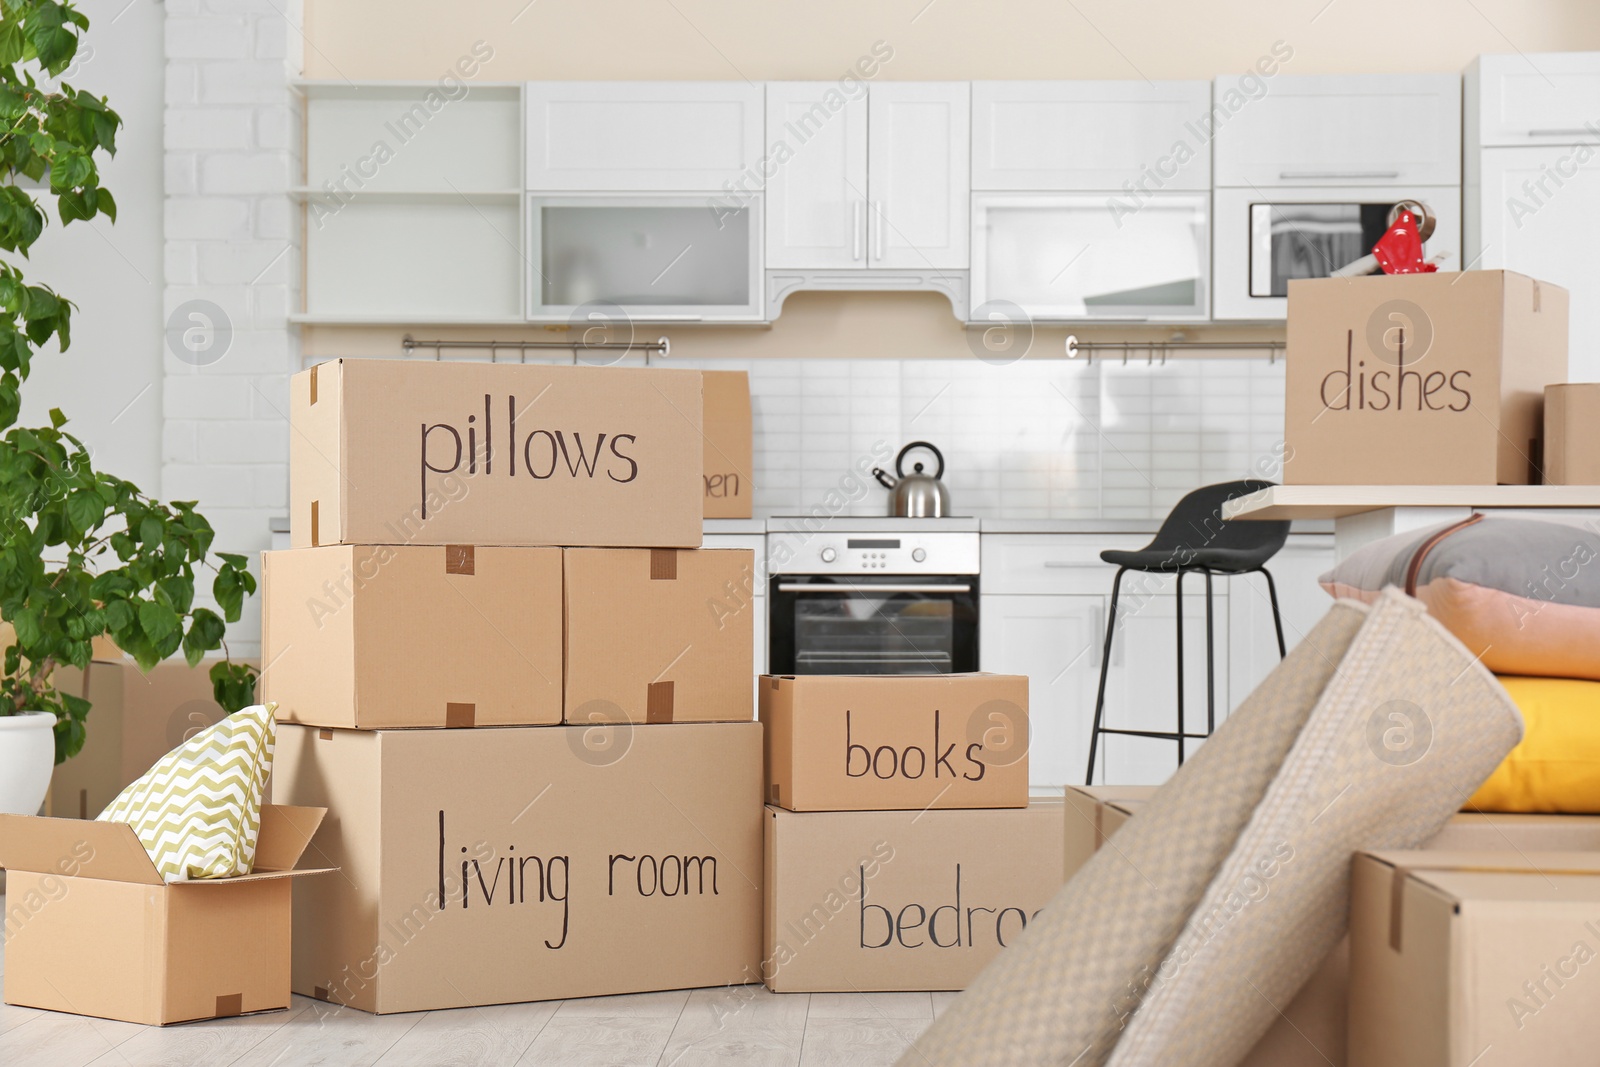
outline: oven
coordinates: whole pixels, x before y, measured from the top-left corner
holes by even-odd
[[[1401,200],[1419,200],[1436,217],[1436,230],[1423,247],[1429,259],[1447,252],[1442,269],[1460,270],[1460,188],[1453,186],[1427,187],[1217,188],[1214,192],[1214,319],[1253,320],[1285,319],[1287,312],[1287,287],[1289,280],[1327,277],[1333,271],[1367,255],[1386,229],[1390,209]]]
[[[769,534],[769,672],[782,675],[827,674],[889,675],[971,672],[978,669],[979,586],[979,544],[977,531],[916,530],[915,523],[941,520],[905,520],[908,530],[844,530],[786,539],[793,551],[782,551],[773,541],[784,534]]]

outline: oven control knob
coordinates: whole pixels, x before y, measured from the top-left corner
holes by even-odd
[[[927,559],[927,552],[921,547],[913,549],[911,554],[914,562],[921,563]]]
[[[835,561],[837,557],[837,553],[835,549],[831,547],[824,547],[820,553],[821,560],[825,563],[831,563]]]

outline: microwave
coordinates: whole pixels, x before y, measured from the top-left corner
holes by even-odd
[[[1434,216],[1437,226],[1423,248],[1428,259],[1446,253],[1440,269],[1462,270],[1460,189],[1456,186],[1429,187],[1217,188],[1214,192],[1213,283],[1213,320],[1284,320],[1287,314],[1287,285],[1290,280],[1322,277],[1366,255],[1386,230],[1389,211],[1400,200],[1421,201]]]

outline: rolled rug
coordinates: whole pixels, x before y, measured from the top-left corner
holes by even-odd
[[[1249,1052],[1345,933],[1348,919],[1351,856],[1355,851],[1417,848],[1433,837],[1521,739],[1522,719],[1506,688],[1416,600],[1391,587],[1383,593],[1218,876],[1191,916],[1109,1061],[1112,1067],[1232,1067]]]
[[[275,732],[274,703],[242,709],[209,726],[159,760],[152,769],[128,786],[97,819],[129,823],[165,881],[227,877],[249,874],[253,868],[260,827],[260,810],[272,764]]]
[[[1093,1067],[1104,1062],[1195,907],[1222,866],[1370,610],[1352,602],[1339,602],[1133,818],[1071,879],[1014,944],[992,962],[898,1061],[905,1067],[949,1067],[1063,1065]]]

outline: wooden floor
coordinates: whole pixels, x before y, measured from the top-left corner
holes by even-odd
[[[288,1011],[213,1022],[154,1028],[0,1005],[0,1063],[7,1067],[325,1067],[532,1067],[536,1065],[689,1067],[710,1063],[777,1067],[870,1067],[890,1064],[953,997],[951,993],[771,994],[758,985],[380,1016],[297,997]]]

